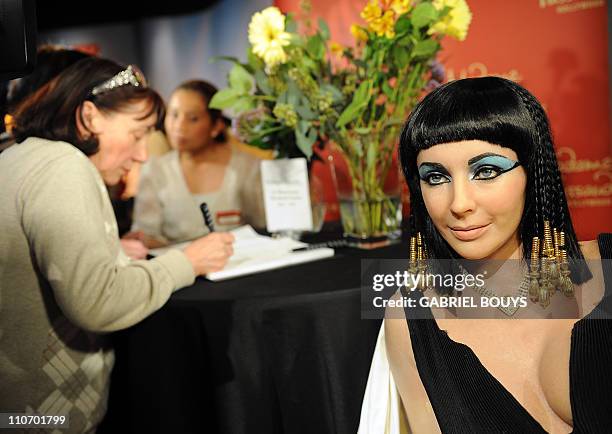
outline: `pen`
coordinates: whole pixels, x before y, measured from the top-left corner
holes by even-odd
[[[350,246],[349,245],[346,239],[340,239],[338,240],[333,240],[325,242],[310,244],[306,246],[292,249],[291,252],[295,252],[311,250],[327,247],[330,248],[341,248]]]
[[[204,220],[205,225],[206,225],[211,233],[216,231],[215,230],[214,223],[210,213],[210,211],[206,203],[204,202],[200,205],[200,209],[202,213]]]

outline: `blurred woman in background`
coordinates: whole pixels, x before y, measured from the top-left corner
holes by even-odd
[[[217,228],[227,230],[247,223],[259,228],[265,225],[259,166],[259,159],[239,149],[229,138],[225,121],[220,111],[208,108],[208,104],[217,89],[206,81],[192,80],[181,84],[171,95],[165,120],[165,130],[173,151],[149,162],[143,167],[134,212],[133,232],[127,236],[142,239],[148,247],[157,247],[198,237],[207,233],[199,206],[203,202],[207,203]]]

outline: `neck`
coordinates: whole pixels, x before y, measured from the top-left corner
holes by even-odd
[[[507,267],[516,268],[517,273],[521,271],[522,246],[518,238],[518,233],[513,238],[506,243],[499,249],[487,257],[480,260],[472,261],[468,261],[466,268],[468,268],[472,274],[483,274],[489,278],[495,275],[503,265],[506,269]]]
[[[181,160],[192,163],[211,162],[224,162],[226,158],[227,154],[230,148],[227,142],[221,142],[221,143],[212,141],[211,143],[193,151],[180,151],[179,153]]]

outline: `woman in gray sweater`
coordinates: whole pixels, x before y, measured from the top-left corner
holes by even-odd
[[[16,113],[14,134],[17,143],[0,154],[0,327],[0,412],[39,413],[45,415],[70,415],[70,428],[61,432],[94,432],[105,413],[109,376],[113,363],[113,353],[103,333],[129,327],[160,308],[175,290],[193,283],[195,276],[223,268],[232,252],[233,235],[224,233],[214,233],[191,243],[184,251],[175,250],[151,260],[130,261],[121,250],[115,218],[105,186],[117,183],[133,164],[146,160],[145,138],[163,116],[163,103],[158,94],[147,86],[142,75],[135,67],[125,68],[102,58],[87,58],[70,67],[21,105]]]

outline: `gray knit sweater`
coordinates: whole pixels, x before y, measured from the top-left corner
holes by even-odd
[[[149,261],[130,261],[121,250],[114,215],[106,189],[95,167],[83,153],[68,143],[31,138],[0,153],[0,412],[16,412],[70,415],[70,430],[60,432],[93,432],[104,415],[113,356],[104,333],[129,327],[158,309],[166,302],[173,290],[192,284],[195,277],[191,264],[182,252],[174,251]]]

